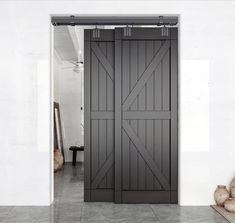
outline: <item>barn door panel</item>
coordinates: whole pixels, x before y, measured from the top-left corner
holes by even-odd
[[[171,28],[167,37],[161,35],[161,29],[143,28],[132,28],[130,36],[123,36],[123,29],[109,30],[101,30],[99,38],[92,37],[92,30],[85,30],[85,201],[110,201],[132,203],[177,203],[177,197],[177,109],[177,29]]]
[[[92,30],[85,30],[85,109],[85,201],[113,201],[114,177],[114,30],[101,30],[99,39],[92,36]]]
[[[121,29],[116,29],[115,38],[115,201],[135,203],[142,202],[155,203],[162,202],[169,203],[177,202],[177,60],[176,29],[171,29],[169,37],[162,37],[159,29],[141,29],[132,29],[132,33],[130,37],[124,36]]]

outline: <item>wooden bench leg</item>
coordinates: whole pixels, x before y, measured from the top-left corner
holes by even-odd
[[[76,165],[76,161],[77,151],[73,151],[72,164],[74,167]]]

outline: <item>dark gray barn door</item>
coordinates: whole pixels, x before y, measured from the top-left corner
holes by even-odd
[[[170,29],[169,36],[165,37],[161,35],[161,29],[143,28],[133,28],[131,31],[131,36],[123,36],[123,29],[116,29],[115,32],[115,201],[126,203],[173,203],[177,202],[177,97],[177,28]]]
[[[113,201],[114,179],[114,108],[114,30],[101,30],[99,38],[92,38],[92,30],[86,30],[85,33],[85,96],[85,195],[85,201]]]
[[[85,30],[85,201],[114,201],[118,203],[177,203],[177,197],[178,161],[177,154],[177,28],[170,28],[168,36],[161,36],[161,29],[151,28],[131,28],[131,36],[123,36],[123,29],[107,30],[101,30],[99,38],[92,38],[92,30]]]

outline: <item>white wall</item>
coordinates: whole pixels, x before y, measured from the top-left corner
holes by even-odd
[[[81,89],[81,73],[77,73],[73,71],[74,66],[70,63],[66,61],[61,61],[59,57],[55,53],[54,60],[54,101],[60,103],[60,109],[62,129],[63,142],[65,159],[66,162],[72,162],[72,152],[68,149],[72,146],[79,146],[84,145],[82,132],[81,119]],[[83,161],[83,152],[77,152],[77,162]]]
[[[180,160],[179,169],[180,175],[179,179],[180,205],[207,205],[213,203],[212,193],[216,185],[220,183],[228,184],[235,173],[235,115],[235,77],[234,73],[235,67],[235,3],[231,1],[158,1],[152,2],[142,1],[104,1],[100,2],[92,1],[79,2],[75,1],[44,1],[26,2],[15,1],[0,1],[0,25],[1,29],[0,54],[0,73],[1,77],[0,86],[0,98],[1,110],[0,121],[1,125],[0,140],[1,149],[0,162],[0,205],[41,205],[50,203],[50,188],[52,178],[50,174],[50,137],[49,133],[50,115],[50,75],[49,71],[50,51],[50,15],[67,13],[83,15],[114,14],[180,14],[180,74],[179,78],[180,94],[180,141],[179,152]],[[204,100],[201,93],[201,86],[206,95]],[[202,130],[206,136],[200,139]],[[196,117],[199,123],[192,122]],[[202,78],[204,72],[206,77]],[[193,86],[192,90],[189,86]]]

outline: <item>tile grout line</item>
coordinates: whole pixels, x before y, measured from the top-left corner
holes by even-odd
[[[152,211],[158,222],[160,223],[160,220],[155,212],[152,207],[150,203],[149,207],[150,205],[150,208]]]
[[[83,202],[81,209],[81,213],[80,222],[82,222],[83,216],[84,203]]]

